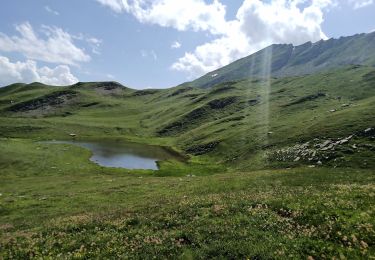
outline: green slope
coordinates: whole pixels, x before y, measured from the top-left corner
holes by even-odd
[[[219,69],[209,73],[194,81],[187,83],[187,85],[197,87],[207,88],[222,82],[243,79],[250,77],[266,77],[270,75],[276,77],[294,76],[301,75],[310,74],[347,65],[364,65],[375,66],[375,32],[367,34],[362,34],[336,39],[331,39],[314,43],[308,42],[299,46],[294,46],[290,44],[275,44],[247,57],[241,59]]]
[[[17,85],[9,87],[7,92],[0,94],[1,124],[0,135],[4,137],[57,138],[67,138],[69,133],[77,133],[81,138],[104,137],[120,137],[171,146],[186,153],[208,159],[212,158],[231,167],[259,168],[276,166],[285,163],[274,160],[274,153],[302,142],[311,142],[316,138],[320,138],[315,144],[331,139],[343,138],[375,126],[373,114],[375,98],[375,71],[374,67],[358,66],[350,66],[343,68],[311,75],[268,80],[248,79],[233,81],[219,84],[209,89],[203,89],[183,86],[165,90],[132,90],[115,83],[81,83],[68,87],[45,87],[19,90]],[[343,155],[334,151],[334,158],[324,159],[325,155],[314,158],[305,158],[297,163],[312,164],[322,160],[332,164],[335,157],[350,159],[353,155]],[[363,146],[363,153],[369,152]],[[295,155],[290,161],[300,156]],[[293,161],[285,164],[291,165]]]
[[[375,68],[370,66],[347,66],[310,75],[263,79],[251,78],[223,82],[208,88],[197,88],[186,85],[164,90],[132,90],[114,82],[80,83],[66,87],[56,87],[39,84],[15,84],[0,90],[0,259],[28,259],[32,258],[71,259],[302,259],[371,259],[375,253],[374,211],[375,95]],[[169,146],[190,156],[186,163],[167,161],[160,163],[160,171],[132,170],[103,167],[90,162],[90,151],[77,146],[39,142],[51,139],[61,140],[69,138],[71,133],[77,134],[77,139],[127,139],[139,142]]]

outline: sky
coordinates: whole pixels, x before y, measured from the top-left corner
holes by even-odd
[[[290,43],[298,45],[308,41],[316,41],[375,31],[375,0],[171,0],[25,0],[2,0],[0,11],[0,87],[17,82],[31,83],[37,81],[52,85],[69,85],[81,81],[117,81],[124,85],[135,89],[172,87],[199,77],[209,72],[255,52],[271,44],[278,43]]]

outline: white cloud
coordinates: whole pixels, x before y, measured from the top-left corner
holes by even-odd
[[[125,10],[127,10],[127,6],[124,5],[127,4],[127,1],[117,0],[95,0],[100,3],[102,3],[101,4],[109,7],[114,11],[118,13],[120,13],[124,11]]]
[[[330,2],[322,0],[317,1],[302,9],[297,6],[300,1],[295,1],[277,0],[270,3],[266,3],[259,0],[245,0],[243,4],[238,11],[237,16],[241,29],[249,39],[250,43],[258,43],[262,42],[271,43],[289,43],[300,44],[310,40],[315,41],[328,38],[323,32],[321,26],[323,22],[323,13],[322,8]]]
[[[103,40],[87,35],[81,33],[78,35],[71,35],[72,38],[77,40],[84,41],[88,44],[91,48],[92,53],[99,55],[101,54],[100,48],[103,42]]]
[[[374,3],[374,1],[372,0],[348,0],[350,5],[352,5],[354,9],[357,9],[365,7]]]
[[[238,10],[235,19],[226,21],[226,7],[218,0],[209,1],[201,0],[186,0],[182,3],[175,0],[94,0],[118,13],[128,13],[132,15],[141,23],[154,24],[164,27],[174,28],[180,31],[190,30],[206,32],[215,38],[197,47],[180,58],[170,67],[175,70],[186,72],[192,77],[196,77],[225,65],[235,60],[244,57],[273,43],[291,43],[297,45],[309,41],[315,41],[328,38],[321,27],[324,21],[324,12],[343,3],[349,3],[353,8],[357,9],[373,4],[375,0],[348,0],[344,1],[332,0],[274,0],[270,1],[256,0],[243,0],[241,6]],[[176,42],[171,45],[171,49],[182,47]],[[150,56],[149,52],[141,54],[145,56]]]
[[[221,36],[209,42],[197,47],[193,52],[188,52],[176,62],[172,65],[172,69],[189,73],[190,77],[195,77],[216,69],[274,43],[292,43],[296,45],[309,41],[316,41],[327,38],[321,27],[323,20],[323,9],[335,4],[329,0],[316,0],[307,5],[303,8],[298,7],[302,3],[306,4],[305,0],[275,0],[271,2],[266,2],[258,0],[245,0],[237,12],[236,19],[226,22],[226,29]]]
[[[208,4],[203,0],[186,0],[182,5],[179,1],[173,0],[95,0],[119,13],[126,12],[131,14],[143,23],[156,24],[164,27],[168,27],[183,31],[187,30],[200,31],[205,31],[214,36],[213,40],[195,48],[193,52],[187,52],[170,67],[175,70],[188,72],[192,76],[198,76],[218,68],[269,45],[275,43],[288,43],[299,44],[309,41],[315,41],[327,38],[322,29],[323,9],[335,5],[336,0],[275,0],[271,1],[251,0],[244,0],[234,20],[229,21],[225,19],[226,13],[226,7],[219,0],[215,0]],[[176,41],[170,48],[176,48],[180,47]],[[144,52],[141,56],[148,56]]]
[[[10,61],[7,57],[0,56],[0,85],[5,86],[17,82],[29,83],[34,82],[41,82],[45,84],[52,85],[70,85],[79,81],[71,72],[69,67],[65,65],[59,65],[54,68],[45,67],[38,67],[37,63],[32,60],[28,60],[24,62],[19,61],[14,63]]]
[[[189,74],[189,78],[195,77],[216,69],[248,54],[256,50],[256,46],[251,46],[245,34],[241,32],[237,23],[232,23],[233,29],[228,31],[228,34],[197,47],[193,52],[188,52],[176,62],[172,66],[171,68],[178,71],[186,72]]]
[[[51,7],[47,6],[44,7],[44,8],[47,12],[57,16],[60,15],[58,11],[57,13],[57,11],[52,9]]]
[[[72,65],[76,65],[80,62],[86,62],[90,61],[91,57],[85,53],[85,50],[78,47],[73,43],[73,36],[58,27],[42,26],[42,30],[43,37],[37,34],[29,23],[28,22],[16,25],[16,30],[21,35],[15,36],[9,36],[0,32],[0,51],[9,52],[19,52],[29,59],[38,60],[52,63]]]
[[[171,27],[181,31],[189,30],[200,31],[208,31],[213,34],[218,34],[222,33],[226,26],[225,15],[226,13],[225,6],[218,1],[220,0],[215,0],[210,4],[206,4],[204,0],[184,0],[182,5],[181,1],[171,0],[95,0],[98,2],[109,7],[114,11],[118,13],[125,12],[130,13],[143,23],[156,24],[165,27]]]
[[[182,46],[180,42],[176,41],[172,43],[171,46],[172,49],[178,49],[182,47],[180,46]]]

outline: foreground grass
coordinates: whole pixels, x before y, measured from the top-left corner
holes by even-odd
[[[1,170],[0,179],[0,258],[30,258],[35,257],[64,258],[133,258],[146,259],[154,257],[161,258],[249,258],[258,259],[281,258],[349,258],[370,258],[375,256],[374,208],[375,178],[373,170],[313,168],[303,168],[249,172],[230,172],[206,176],[199,176],[199,163],[195,164],[193,172],[197,177],[178,176],[174,177],[157,177],[149,171],[129,172],[125,170],[103,168],[88,162],[89,152],[78,147],[44,145],[21,139],[1,139],[0,144],[1,152],[0,161]]]

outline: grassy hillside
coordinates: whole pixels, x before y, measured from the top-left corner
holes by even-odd
[[[294,46],[290,44],[278,44],[270,46],[253,54],[207,74],[200,78],[192,82],[186,83],[187,85],[197,87],[208,88],[216,84],[229,81],[243,79],[250,77],[264,77],[270,75],[277,77],[294,76],[310,74],[348,65],[364,65],[375,66],[375,48],[374,44],[375,38],[375,33],[362,34],[336,39],[322,40],[315,43],[308,42],[299,46]]]
[[[346,258],[351,259],[368,259],[375,255],[374,210],[375,179],[373,170],[346,168],[334,169],[325,167],[312,169],[306,167],[293,169],[255,171],[251,172],[237,171],[202,177],[161,178],[139,173],[129,173],[125,170],[98,167],[88,161],[89,153],[81,148],[70,146],[53,146],[24,140],[0,139],[0,148],[7,158],[1,157],[0,238],[0,257],[6,259],[53,258],[98,258],[102,259],[117,258],[148,259],[152,258],[185,259],[229,258],[264,259],[302,259],[310,256],[316,259]]]
[[[308,142],[312,145],[322,144],[328,140],[335,141],[354,135],[360,145],[365,135],[364,130],[375,126],[373,114],[375,87],[375,69],[371,67],[352,66],[312,75],[269,80],[249,79],[223,83],[208,89],[181,87],[164,90],[132,90],[115,83],[81,83],[68,87],[52,87],[42,86],[34,87],[14,85],[6,88],[0,97],[1,123],[0,135],[4,137],[25,137],[39,140],[52,139],[66,139],[70,133],[75,133],[80,138],[107,137],[117,137],[170,146],[180,151],[206,159],[214,159],[230,167],[259,169],[266,167],[277,167],[280,163],[287,165],[299,164],[333,163],[333,159],[352,160],[359,150],[365,155],[372,146],[363,146],[356,149],[355,153],[341,154],[339,150],[354,149],[349,147],[354,144],[349,142],[336,147],[329,158],[318,151],[319,156],[306,158],[297,162],[276,162],[274,153]],[[295,156],[292,161],[301,156]],[[371,159],[366,164],[372,164]]]
[[[208,89],[197,88],[186,85],[164,90],[133,90],[114,82],[82,83],[66,87],[55,87],[38,84],[16,84],[0,89],[0,259],[57,258],[77,259],[82,258],[125,258],[148,259],[153,257],[171,259],[243,258],[250,259],[333,259],[351,259],[370,258],[375,255],[374,209],[375,85],[375,68],[364,66],[348,66],[311,75],[264,79],[250,78],[220,83]],[[128,140],[171,147],[189,157],[187,162],[162,161],[159,171],[104,168],[89,161],[90,152],[80,147],[64,144],[59,145],[39,142],[52,139],[61,140],[68,139],[73,132],[79,140],[103,139]]]

